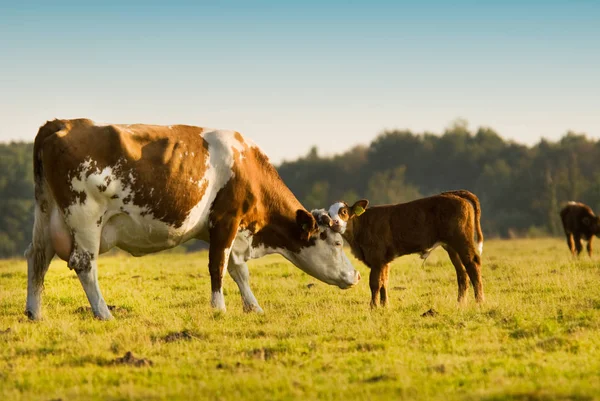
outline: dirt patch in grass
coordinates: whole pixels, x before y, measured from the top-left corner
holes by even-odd
[[[436,311],[432,308],[430,309],[422,314],[421,313],[421,317],[433,317],[439,315],[439,312]]]
[[[125,365],[139,367],[152,366],[153,362],[151,360],[144,358],[138,358],[134,357],[131,351],[128,351],[123,357],[117,358],[111,361],[110,361],[109,365]]]
[[[271,348],[258,348],[246,352],[246,355],[250,358],[265,361],[269,360],[274,358],[277,352],[275,349]]]
[[[187,330],[184,330],[180,332],[172,332],[163,337],[162,340],[167,343],[169,343],[184,340],[190,340],[196,337],[196,336]]]
[[[11,328],[8,328],[4,330],[0,330],[0,335],[8,334],[11,333],[12,329],[11,331]]]
[[[396,378],[392,376],[385,374],[381,374],[383,375],[376,375],[363,380],[364,383],[375,383],[385,381],[391,381],[396,380]]]

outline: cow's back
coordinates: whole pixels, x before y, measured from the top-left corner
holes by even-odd
[[[64,209],[90,195],[115,200],[121,197],[124,204],[131,204],[145,209],[163,222],[176,226],[183,224],[191,209],[201,201],[215,174],[210,177],[205,176],[210,166],[209,160],[208,143],[203,136],[203,128],[178,125],[166,127],[143,125],[94,125],[90,120],[65,120],[63,129],[43,139],[42,156],[45,175],[59,206]],[[90,179],[93,174],[97,191],[86,193],[77,189],[77,184]]]

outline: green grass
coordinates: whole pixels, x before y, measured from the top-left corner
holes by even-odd
[[[159,400],[193,399],[212,400],[342,399],[429,400],[600,400],[600,258],[571,261],[566,245],[559,239],[487,241],[483,258],[483,272],[486,303],[476,306],[470,289],[467,306],[457,307],[455,271],[442,249],[434,252],[423,268],[417,256],[400,257],[391,267],[391,306],[385,310],[370,311],[367,280],[345,292],[312,279],[279,256],[250,261],[251,285],[266,314],[244,314],[237,287],[230,277],[225,278],[226,315],[211,311],[207,254],[161,254],[139,258],[118,256],[100,257],[100,283],[108,304],[116,305],[114,321],[104,322],[93,319],[84,293],[74,273],[62,261],[54,260],[46,277],[42,322],[29,322],[23,313],[26,299],[26,263],[21,260],[0,261],[0,400],[113,400],[124,399]],[[113,361],[128,352],[153,362],[151,366],[114,365]],[[179,339],[167,342],[167,335],[186,331]],[[368,269],[354,260],[363,277],[368,277]],[[439,313],[434,316],[420,316],[431,308]]]

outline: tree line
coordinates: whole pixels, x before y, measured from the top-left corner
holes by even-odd
[[[481,225],[487,237],[501,237],[559,235],[562,230],[558,213],[563,203],[569,200],[581,201],[600,211],[600,163],[600,142],[574,132],[567,132],[560,140],[553,142],[543,139],[534,146],[528,146],[504,139],[491,128],[480,127],[475,131],[469,130],[466,121],[458,120],[440,135],[399,130],[383,132],[369,144],[357,146],[341,154],[321,157],[317,147],[313,147],[306,155],[293,161],[286,161],[277,167],[282,178],[307,209],[324,208],[338,200],[353,202],[360,198],[368,198],[372,205],[404,202],[452,189],[468,189],[479,196],[482,208]],[[32,143],[19,143],[0,144],[0,258],[22,255],[30,241],[33,221],[33,194]]]

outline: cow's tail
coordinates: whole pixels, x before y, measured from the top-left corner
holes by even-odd
[[[481,227],[480,221],[481,213],[481,209],[479,200],[477,196],[471,192],[466,190],[457,190],[455,191],[449,191],[441,193],[443,194],[448,194],[460,197],[468,201],[472,204],[474,211],[475,228],[477,237],[477,246],[480,256],[483,251],[483,241],[484,239]]]
[[[59,120],[47,121],[43,126],[41,126],[34,140],[33,153],[33,168],[34,174],[35,198],[39,205],[43,202],[45,197],[44,190],[45,184],[42,157],[42,145],[47,138],[62,130],[66,127],[64,121]]]
[[[66,127],[65,123],[60,120],[52,120],[41,126],[35,138],[33,148],[33,162],[35,201],[34,222],[32,237],[32,242],[25,252],[25,257],[29,258],[32,257],[39,259],[34,266],[45,266],[44,251],[48,237],[51,208],[54,204],[54,200],[50,191],[44,175],[43,158],[43,143],[50,137]]]

